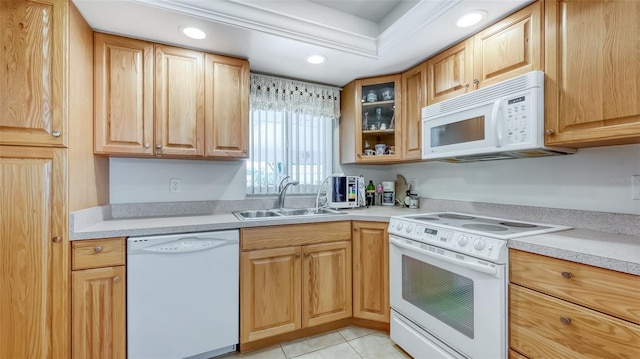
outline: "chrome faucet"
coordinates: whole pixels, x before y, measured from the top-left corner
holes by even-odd
[[[286,195],[286,192],[289,186],[292,185],[297,186],[299,183],[299,181],[287,181],[291,177],[289,176],[285,176],[280,182],[278,186],[279,193],[278,200],[275,207],[273,208],[284,208],[284,203]],[[286,180],[287,182],[285,183]]]

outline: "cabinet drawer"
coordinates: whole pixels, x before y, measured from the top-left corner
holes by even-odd
[[[251,250],[294,246],[325,243],[329,242],[351,240],[351,221],[343,221],[341,222],[334,222],[288,225],[265,227],[258,227],[241,229],[241,250]]]
[[[640,325],[640,277],[628,274],[568,261],[511,249],[510,254],[510,281],[514,283],[570,301],[635,323]]]
[[[582,358],[586,357],[599,358],[640,358],[640,326],[620,319],[616,318],[546,295],[516,285],[510,284],[510,331],[509,346],[530,358]]]
[[[110,266],[125,265],[125,240],[123,236],[118,238],[111,238],[91,240],[75,241],[72,242],[72,270],[103,267]]]

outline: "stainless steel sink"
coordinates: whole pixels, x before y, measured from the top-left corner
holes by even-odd
[[[342,212],[327,208],[305,208],[299,209],[284,208],[280,209],[255,210],[237,211],[232,213],[240,220],[257,219],[273,219],[286,217],[307,216],[333,215],[338,214],[345,214]]]

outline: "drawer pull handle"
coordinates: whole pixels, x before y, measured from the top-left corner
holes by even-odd
[[[560,322],[565,325],[570,325],[571,323],[571,319],[567,317],[560,317]]]
[[[113,279],[113,282],[118,283],[120,281],[120,277],[119,276],[115,276]]]
[[[563,278],[567,279],[571,279],[573,276],[571,272],[564,271],[560,274],[562,274]]]
[[[59,243],[61,241],[61,237],[60,236],[57,236],[53,237],[52,241],[55,243]]]
[[[100,246],[96,246],[94,249],[95,252],[98,253],[102,251],[102,247]]]

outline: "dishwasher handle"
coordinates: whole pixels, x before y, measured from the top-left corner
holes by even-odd
[[[146,246],[129,252],[129,254],[160,253],[168,254],[179,253],[184,253],[204,251],[231,245],[238,245],[238,241],[234,240],[230,240],[212,237],[206,237],[186,236],[175,240]]]

